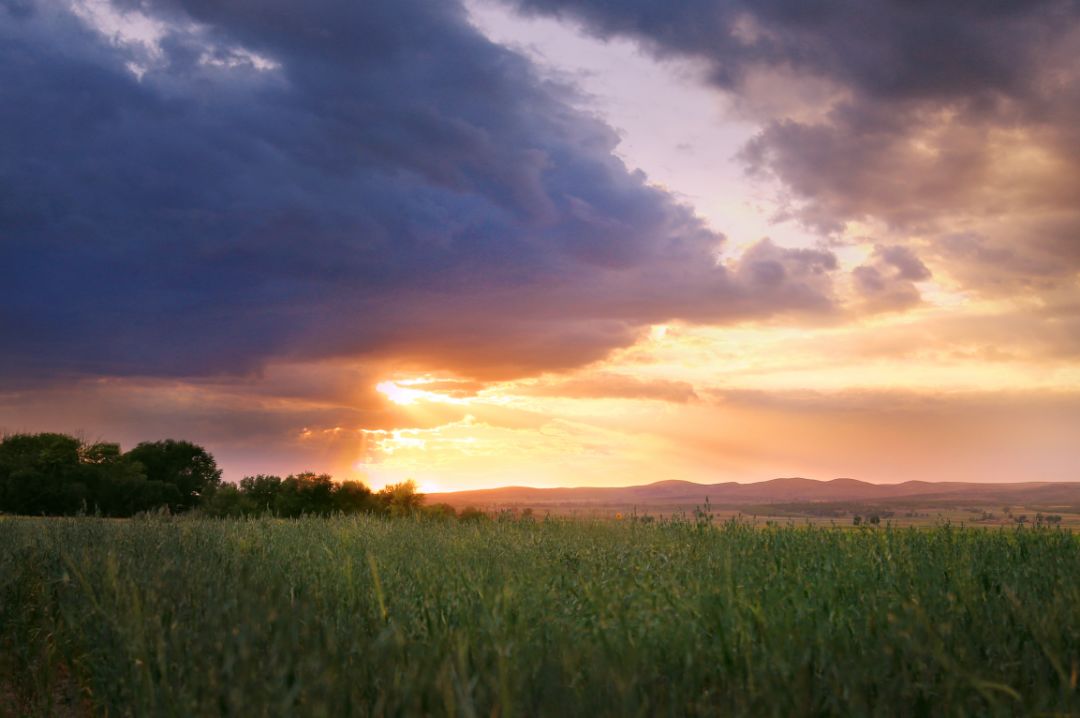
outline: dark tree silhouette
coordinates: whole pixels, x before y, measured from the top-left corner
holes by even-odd
[[[291,518],[309,515],[325,516],[336,513],[351,514],[363,512],[376,513],[384,511],[384,506],[366,485],[357,481],[334,482],[330,475],[304,472],[283,478],[271,475],[259,475],[246,477],[237,485],[222,483],[200,506],[206,514],[213,516],[268,515]]]
[[[212,492],[221,483],[221,474],[212,455],[200,446],[190,442],[169,439],[160,441],[140,443],[124,456],[128,460],[140,464],[148,480],[161,482],[175,486],[179,493],[179,499],[174,507],[181,510],[195,507],[201,496]]]
[[[85,443],[74,437],[53,433],[11,435],[0,439],[0,512],[37,515],[68,515],[84,512],[120,517],[164,507],[182,511],[196,508],[210,516],[276,515],[281,517],[322,516],[365,512],[404,516],[420,513],[424,497],[411,480],[390,486],[375,494],[360,481],[334,482],[330,475],[308,472],[287,476],[260,475],[245,477],[239,485],[224,483],[214,458],[203,448],[188,441],[166,440],[141,443],[125,454],[115,442]],[[433,508],[427,513],[453,519],[453,508],[445,505]]]
[[[97,443],[81,447],[80,453],[84,465],[83,474],[88,475],[93,499],[93,508],[108,516],[130,516],[136,513],[164,506],[176,506],[181,502],[180,490],[174,485],[166,482],[147,479],[141,464],[128,458],[121,453],[120,446],[114,443]]]
[[[276,503],[281,490],[282,480],[279,476],[261,474],[243,478],[240,483],[240,491],[252,506],[252,513],[272,513],[275,509]]]
[[[303,515],[330,515],[334,509],[334,483],[330,475],[306,472],[290,476],[283,480],[275,504],[275,514],[285,517],[297,517]]]
[[[55,433],[19,434],[6,437],[0,444],[0,510],[11,513],[59,515],[77,512],[91,496],[80,468],[80,442],[73,437]]]
[[[346,513],[371,512],[377,510],[378,504],[370,489],[362,483],[357,481],[345,481],[337,485],[333,497],[334,511]]]
[[[178,506],[182,499],[179,488],[171,483],[147,479],[144,466],[121,453],[119,445],[114,443],[87,444],[74,437],[55,433],[11,435],[0,440],[0,511],[19,514],[70,515],[82,511],[120,517],[164,506]]]

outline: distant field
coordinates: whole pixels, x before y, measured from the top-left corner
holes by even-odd
[[[696,521],[498,521],[467,523],[354,517],[298,520],[196,520],[0,519],[0,715],[415,715],[962,715],[1073,714],[1080,712],[1080,541],[1074,533],[1055,529],[864,528],[764,527]]]
[[[963,483],[910,481],[899,484],[876,484],[850,479],[823,481],[800,478],[783,478],[757,482],[705,484],[671,480],[636,486],[557,488],[506,487],[429,495],[430,503],[444,502],[459,510],[469,506],[495,513],[504,512],[600,519],[631,516],[659,518],[692,516],[697,510],[706,510],[721,520],[735,517],[762,525],[773,522],[842,526],[868,521],[900,527],[929,527],[948,522],[968,526],[993,527],[1044,524],[1075,529],[1080,528],[1080,482]]]
[[[737,520],[751,525],[764,527],[772,523],[834,527],[852,526],[857,515],[864,524],[876,515],[879,526],[930,528],[948,523],[964,527],[997,529],[1016,526],[1019,518],[1024,516],[1024,525],[1029,527],[1042,522],[1041,516],[1061,517],[1053,526],[1080,531],[1080,514],[1075,506],[1012,506],[1007,514],[997,507],[988,505],[982,507],[947,503],[821,503],[801,502],[735,506],[708,506],[708,512],[715,521]],[[657,503],[641,505],[567,502],[548,504],[498,504],[482,506],[492,517],[504,512],[519,516],[525,511],[538,518],[551,517],[600,520],[661,519],[682,518],[692,521],[696,511],[706,507],[702,504]]]

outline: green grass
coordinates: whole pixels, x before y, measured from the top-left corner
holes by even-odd
[[[577,522],[457,524],[355,517],[290,521],[0,519],[0,661],[25,711],[56,711],[63,690],[80,692],[78,710],[104,715],[589,715],[737,714],[758,715],[1002,715],[1080,712],[1080,542],[1069,531],[844,529]]]

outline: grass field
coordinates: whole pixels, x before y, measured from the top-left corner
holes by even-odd
[[[6,711],[62,715],[562,715],[999,715],[1080,713],[1080,540],[1063,530],[752,527],[738,524],[559,521],[456,523],[354,517],[337,519],[222,521],[187,519],[0,519],[0,667]]]

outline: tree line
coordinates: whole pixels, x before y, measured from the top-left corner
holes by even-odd
[[[244,478],[239,485],[223,482],[213,455],[195,443],[170,439],[141,443],[125,453],[117,443],[84,441],[61,433],[21,433],[0,437],[0,513],[55,516],[89,514],[125,518],[145,511],[168,510],[172,512],[196,511],[213,516],[243,516],[267,514],[284,517],[366,512],[401,516],[423,511],[428,514],[453,516],[453,509],[444,505],[423,507],[423,497],[411,480],[374,492],[359,481],[335,482],[330,475],[307,472],[288,476],[257,475]]]
[[[244,477],[238,485],[221,483],[207,498],[203,507],[204,513],[213,516],[236,516],[269,515],[290,518],[306,515],[328,516],[337,513],[382,513],[394,516],[412,515],[421,511],[423,498],[412,481],[391,485],[375,493],[360,481],[335,482],[330,475],[306,472],[282,478],[271,474]]]

